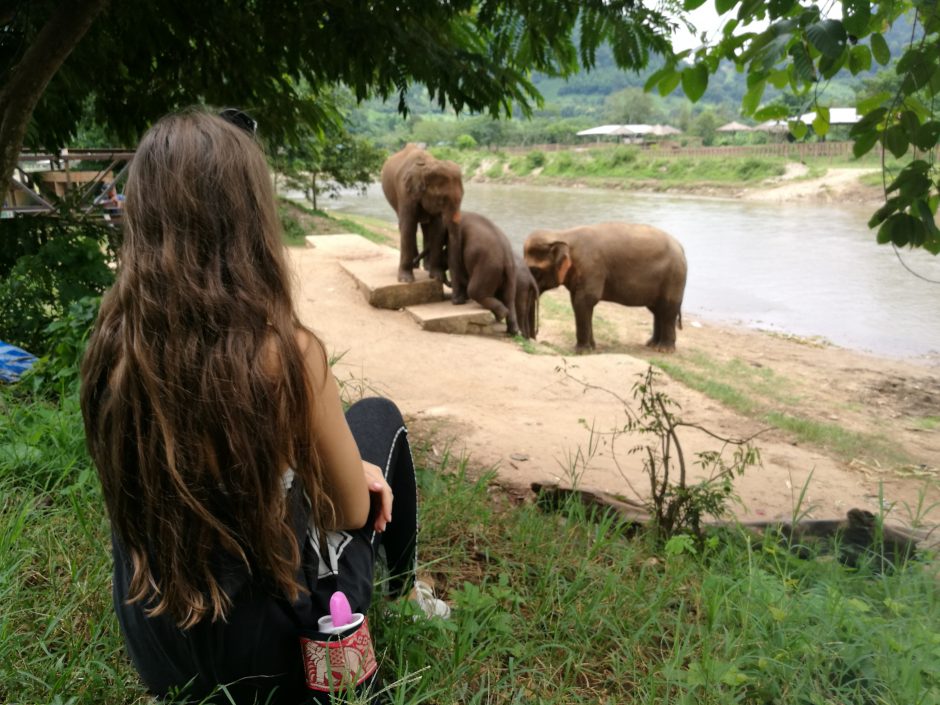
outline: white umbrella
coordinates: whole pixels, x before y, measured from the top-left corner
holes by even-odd
[[[752,131],[752,128],[748,126],[738,122],[733,121],[721,126],[717,128],[717,132],[741,132]]]

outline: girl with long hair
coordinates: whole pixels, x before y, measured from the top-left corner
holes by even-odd
[[[274,195],[265,158],[253,135],[254,123],[241,112],[222,117],[197,109],[161,118],[140,141],[125,187],[124,232],[116,282],[106,295],[83,362],[81,402],[89,450],[98,470],[113,532],[115,610],[131,659],[149,690],[161,698],[180,691],[199,699],[225,686],[224,702],[302,702],[313,696],[300,643],[305,630],[315,630],[334,590],[344,591],[354,612],[367,612],[372,596],[374,555],[383,546],[393,592],[403,594],[413,586],[416,528],[416,494],[413,464],[401,415],[390,401],[371,398],[358,403],[345,415],[322,343],[299,320],[294,310]]]

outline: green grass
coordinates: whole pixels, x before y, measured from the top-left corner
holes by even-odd
[[[738,359],[725,362],[717,360],[704,353],[697,352],[686,355],[681,359],[653,355],[651,362],[681,383],[700,392],[733,410],[791,434],[798,442],[812,445],[834,453],[843,458],[870,458],[890,464],[905,464],[910,462],[909,458],[887,438],[848,430],[836,424],[803,417],[786,409],[798,405],[799,398],[784,379],[765,366],[757,368]]]
[[[495,160],[486,171],[486,177],[491,180],[510,179],[528,176],[536,168],[542,169],[537,179],[543,181],[575,180],[602,185],[628,186],[631,182],[656,182],[666,186],[706,184],[752,184],[783,174],[787,159],[780,157],[756,157],[746,156],[738,158],[688,157],[663,156],[628,146],[612,146],[606,149],[567,150],[545,153],[535,150],[521,155],[511,156],[498,152],[450,151],[443,155],[459,162],[466,173],[473,173],[482,159]]]
[[[288,201],[282,198],[279,202],[279,212],[281,216],[284,233],[285,244],[292,246],[302,246],[306,244],[305,237],[316,232],[308,232],[301,222],[298,213],[315,218],[319,221],[329,221],[331,232],[352,232],[360,235],[371,241],[381,244],[386,244],[386,238],[353,220],[334,216],[322,210],[315,210],[295,201]]]
[[[414,620],[408,603],[376,604],[371,620],[384,678],[394,703],[528,703],[563,704],[742,703],[934,703],[940,695],[940,612],[937,563],[911,563],[890,574],[876,575],[865,567],[850,571],[833,561],[798,560],[768,542],[762,547],[736,530],[719,535],[699,551],[655,552],[642,537],[632,538],[610,519],[592,522],[578,505],[548,516],[532,504],[515,505],[491,486],[492,474],[474,480],[453,458],[436,459],[419,443],[416,449],[422,522],[419,544],[422,571],[431,573],[454,609],[450,622]],[[139,703],[147,701],[124,651],[111,605],[109,531],[99,489],[81,443],[81,425],[74,396],[55,404],[19,400],[0,390],[0,539],[0,703]]]
[[[940,428],[940,416],[925,416],[927,417],[922,417],[915,420],[915,425],[922,430],[935,430]]]

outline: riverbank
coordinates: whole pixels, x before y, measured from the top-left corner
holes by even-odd
[[[877,206],[884,198],[883,189],[871,176],[880,173],[880,166],[869,160],[863,162],[843,157],[804,157],[798,161],[782,156],[750,155],[703,155],[701,149],[687,155],[680,150],[646,150],[620,145],[563,148],[549,153],[536,150],[517,153],[439,149],[431,151],[441,158],[452,159],[462,166],[465,180],[474,183],[521,184],[575,188],[594,188],[778,202],[853,203]]]
[[[859,204],[876,208],[885,201],[882,187],[869,184],[866,179],[880,170],[869,168],[824,168],[822,175],[811,176],[808,167],[795,161],[784,164],[784,172],[750,185],[728,184],[705,181],[680,184],[650,180],[616,180],[608,178],[582,179],[544,177],[540,174],[524,177],[512,177],[493,180],[483,173],[475,174],[469,179],[471,183],[507,183],[540,186],[557,186],[576,189],[583,188],[599,188],[626,191],[778,203],[820,203]]]
[[[764,464],[736,481],[744,505],[736,510],[742,518],[789,518],[804,484],[809,483],[803,507],[816,517],[843,516],[849,508],[894,507],[900,521],[907,506],[913,513],[923,492],[929,500],[940,499],[937,459],[940,455],[940,360],[897,360],[867,355],[810,340],[721,325],[687,315],[675,355],[652,355],[644,346],[652,322],[646,311],[602,303],[594,316],[598,354],[574,358],[574,323],[566,293],[558,290],[543,295],[539,342],[521,344],[505,338],[496,325],[492,336],[457,336],[421,332],[406,313],[373,310],[335,262],[304,250],[291,251],[300,282],[301,316],[337,354],[348,350],[337,370],[353,389],[379,391],[397,400],[420,436],[430,438],[437,453],[467,454],[474,468],[496,468],[502,482],[513,491],[524,491],[532,481],[569,481],[577,473],[582,484],[625,495],[645,486],[639,457],[626,454],[627,440],[612,448],[608,432],[623,425],[623,408],[612,396],[598,389],[586,390],[558,370],[563,367],[588,384],[629,398],[631,387],[649,363],[664,371],[663,389],[681,405],[683,418],[727,437],[744,438],[759,432]],[[702,433],[690,432],[685,440],[687,456],[721,447]],[[382,235],[396,237],[394,228],[364,221]]]

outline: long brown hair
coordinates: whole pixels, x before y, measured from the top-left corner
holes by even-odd
[[[140,141],[128,176],[124,209],[125,231],[116,283],[106,295],[82,365],[81,401],[89,450],[98,470],[112,526],[133,562],[128,602],[142,601],[151,616],[167,612],[184,629],[205,618],[224,618],[230,602],[216,575],[220,551],[235,557],[292,601],[301,589],[294,576],[301,557],[286,509],[283,470],[291,466],[304,486],[316,525],[327,523],[333,507],[324,492],[311,423],[313,392],[296,335],[301,326],[294,312],[274,195],[264,154],[251,135],[211,113],[193,110],[161,118]]]

